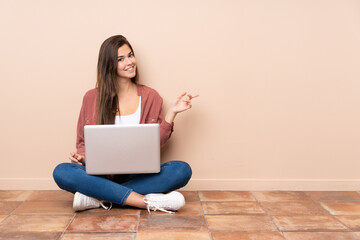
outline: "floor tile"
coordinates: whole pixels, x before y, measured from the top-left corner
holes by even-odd
[[[77,212],[77,215],[139,215],[141,210],[137,208],[123,207],[125,208],[115,207],[114,207],[109,210],[107,210],[103,208],[89,209],[89,210]]]
[[[196,201],[200,201],[198,194],[196,191],[180,191],[180,193],[182,193],[184,197],[186,202]]]
[[[28,201],[73,201],[74,196],[75,195],[71,193],[63,190],[38,190],[40,191],[36,191],[32,194],[31,194],[27,200]]]
[[[264,232],[268,232],[277,231],[276,227],[268,216],[261,216],[239,215],[207,215],[206,218],[209,228],[211,232],[253,232],[257,231]]]
[[[244,215],[249,214],[257,214],[264,215],[265,213],[263,209],[261,207],[257,202],[202,202],[202,206],[204,210],[204,214],[240,214]]]
[[[0,233],[0,240],[6,239],[7,240],[11,239],[12,240],[18,239],[25,240],[58,240],[61,235],[61,232],[10,232],[6,233]]]
[[[329,213],[316,203],[313,201],[290,201],[288,202],[262,202],[262,206],[264,207],[268,214],[273,216],[290,215],[329,215]]]
[[[346,227],[344,226],[331,216],[274,216],[273,219],[275,223],[281,231],[348,231]]]
[[[139,232],[160,231],[158,232],[164,231],[168,232],[169,231],[207,231],[207,227],[203,216],[177,216],[176,214],[168,215],[162,214],[164,215],[142,215],[140,219],[140,223],[138,231]]]
[[[332,214],[335,215],[359,215],[360,217],[360,201],[354,202],[334,201],[331,201],[327,202],[320,202],[321,205]]]
[[[360,201],[360,194],[356,192],[352,191],[312,191],[308,192],[305,192],[309,195],[315,200],[321,201],[325,201],[329,200],[332,201],[336,200],[343,201]]]
[[[4,201],[0,201],[0,213],[1,215],[5,215],[9,214],[16,209],[19,205],[23,203],[23,202]]]
[[[255,201],[250,192],[244,191],[203,191],[198,193],[201,201]]]
[[[107,232],[135,232],[136,230],[138,220],[138,216],[131,215],[117,216],[111,215],[105,216],[89,215],[84,216],[76,216],[69,226],[67,231],[80,232],[88,232],[93,231],[102,232],[100,231]]]
[[[191,239],[198,240],[211,240],[210,236],[208,232],[138,232],[136,240],[187,240],[193,240]]]
[[[72,207],[72,202],[66,201],[26,201],[12,213],[15,215],[74,215],[74,211]]]
[[[336,216],[337,220],[338,219],[348,227],[352,230],[355,231],[360,231],[360,216]]]
[[[70,222],[71,216],[28,216],[12,215],[3,220],[0,224],[0,232],[4,233],[9,232],[58,232],[64,231],[68,223]]]
[[[160,240],[164,239],[229,240],[235,239],[254,240],[286,240],[327,240],[360,239],[360,192],[325,192],[311,191],[307,192],[283,191],[258,191],[254,192],[240,191],[181,191],[186,201],[186,206],[174,214],[167,214],[159,211],[153,212],[149,215],[147,211],[129,207],[115,207],[109,211],[99,208],[75,213],[72,207],[73,194],[60,190],[30,191],[18,191],[0,190],[0,239],[59,239],[60,235],[62,240],[91,239],[149,240],[153,239]],[[284,233],[284,237],[279,231],[277,227]],[[68,225],[67,231],[61,235]]]
[[[179,216],[194,216],[203,215],[201,204],[198,200],[197,202],[193,201],[195,202],[187,202],[185,206],[174,213],[174,215]],[[151,211],[151,215],[164,215],[164,212],[158,211]],[[148,211],[146,210],[141,210],[141,215],[149,215]]]
[[[104,240],[102,239],[111,240],[135,240],[135,233],[101,233],[96,232],[94,233],[76,233],[64,232],[66,233],[62,236],[61,240],[85,240],[83,239],[90,240]]]
[[[296,201],[311,200],[305,193],[297,191],[259,191],[255,192],[251,192],[257,200],[262,202],[263,201],[277,202],[292,201]]]
[[[24,201],[35,191],[29,190],[31,191],[25,190],[0,190],[0,201]]]
[[[354,234],[350,232],[284,232],[284,236],[285,236],[287,240],[358,240],[358,239],[355,234]]]
[[[212,236],[213,240],[285,240],[285,239],[280,233],[276,232],[277,233],[273,232],[269,233],[213,233]]]
[[[8,215],[0,215],[0,222],[5,219]]]

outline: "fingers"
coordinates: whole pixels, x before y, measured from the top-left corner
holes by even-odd
[[[182,101],[189,103],[191,103],[191,100],[194,98],[198,97],[200,95],[198,94],[195,95],[187,94],[186,99],[182,99]]]
[[[186,109],[188,109],[192,107],[191,102],[192,99],[197,97],[200,95],[198,94],[195,95],[187,94],[185,98],[184,96],[183,99],[181,101],[185,103],[186,103],[187,107]]]
[[[182,112],[191,108],[192,108],[191,100],[194,98],[199,97],[199,94],[191,95],[193,94],[187,94],[187,92],[183,92],[178,98],[172,102],[172,107],[171,105],[172,110],[176,113]]]
[[[182,99],[186,94],[186,98],[189,100],[193,99],[194,98],[199,97],[199,94],[191,95],[193,94],[187,94],[187,92],[185,92],[181,94],[177,99],[179,100]]]
[[[190,99],[190,100],[194,98],[199,97],[199,94],[191,95],[193,94],[187,94],[188,99]],[[186,94],[186,92],[185,92],[178,97],[181,98],[185,96]]]
[[[70,152],[70,154],[69,158],[71,161],[71,162],[79,165],[83,165],[83,163],[81,161],[83,157],[82,155],[77,154],[73,152]]]
[[[188,96],[190,95],[190,99],[192,99],[200,96],[198,95],[200,94],[193,95],[192,97],[189,93]]]
[[[71,162],[72,163],[79,164],[79,161],[77,159],[70,157],[69,158]]]
[[[190,100],[199,96],[199,94],[193,95],[189,94],[186,96],[188,96]]]
[[[75,153],[74,152],[70,152],[70,154],[69,159],[73,162],[77,162],[77,159],[75,159]]]
[[[177,98],[180,99],[186,95],[186,92],[183,93]]]

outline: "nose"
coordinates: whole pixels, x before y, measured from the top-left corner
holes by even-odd
[[[126,63],[129,65],[133,63],[132,59],[128,58],[126,58]]]

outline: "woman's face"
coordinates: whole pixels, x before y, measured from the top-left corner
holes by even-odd
[[[136,76],[136,60],[134,54],[131,50],[129,46],[125,44],[119,48],[118,51],[118,58],[117,73],[118,77],[123,78],[128,78],[130,79]]]

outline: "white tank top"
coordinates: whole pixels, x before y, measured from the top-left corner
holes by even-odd
[[[119,116],[115,116],[115,125],[126,124],[138,124],[140,123],[141,109],[141,96],[139,96],[139,105],[135,113],[131,114],[132,115]]]

